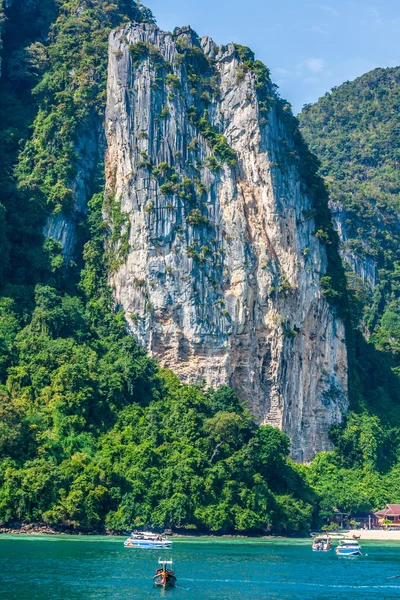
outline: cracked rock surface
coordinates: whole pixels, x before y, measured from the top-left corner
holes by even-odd
[[[107,193],[112,202],[118,202],[124,219],[120,234],[129,237],[128,250],[120,254],[110,278],[117,304],[124,309],[132,333],[148,350],[155,359],[178,374],[183,381],[232,386],[259,422],[278,426],[291,437],[293,459],[308,462],[317,452],[331,448],[328,432],[348,408],[347,363],[344,324],[322,295],[320,280],[328,267],[325,248],[316,237],[311,198],[304,192],[296,164],[290,160],[294,140],[273,103],[267,113],[260,111],[254,72],[242,68],[234,46],[217,47],[209,37],[200,39],[188,27],[169,34],[152,25],[131,23],[110,34],[106,127],[107,148],[106,165]],[[191,117],[191,109],[204,106],[193,89],[193,77],[182,55],[194,48],[193,56],[209,60],[214,83],[218,81],[218,92],[207,99],[208,119],[215,131],[224,135],[237,156],[236,165],[220,161],[219,169],[211,164],[212,146]],[[141,49],[144,56],[135,59],[134,49]]]

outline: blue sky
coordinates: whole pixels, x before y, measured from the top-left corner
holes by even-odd
[[[201,35],[210,35],[219,44],[232,41],[250,46],[256,54],[271,70],[273,80],[279,85],[282,96],[291,102],[296,114],[305,103],[313,102],[332,88],[347,80],[351,80],[376,67],[396,66],[400,64],[400,0],[354,0],[311,1],[301,0],[143,0],[145,5],[152,9],[161,28],[171,31],[175,26],[190,25]]]

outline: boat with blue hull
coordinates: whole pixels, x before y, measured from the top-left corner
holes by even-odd
[[[339,556],[354,556],[363,555],[361,547],[357,540],[345,539],[340,541],[338,546],[335,549],[336,554]]]

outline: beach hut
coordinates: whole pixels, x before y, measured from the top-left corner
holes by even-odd
[[[356,527],[358,528],[369,529],[374,528],[379,526],[379,518],[373,511],[367,512],[362,512],[360,511],[355,514],[351,516],[349,520],[351,525],[353,521],[357,523]]]
[[[387,525],[392,528],[400,529],[400,504],[387,504],[385,508],[375,513],[379,520],[379,525]],[[390,521],[390,524],[388,525],[387,521]]]

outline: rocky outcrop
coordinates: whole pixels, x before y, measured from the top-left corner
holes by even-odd
[[[0,522],[0,534],[9,535],[102,535],[115,534],[120,535],[124,533],[123,531],[111,532],[103,527],[91,528],[78,527],[72,524],[55,524],[49,525],[49,523],[43,522],[24,523],[18,522],[10,522],[6,524]]]
[[[132,332],[161,364],[174,370],[184,381],[199,382],[205,378],[208,385],[230,384],[261,423],[269,423],[284,430],[291,437],[293,458],[300,461],[309,461],[317,452],[331,448],[327,432],[332,424],[340,421],[348,406],[346,345],[343,322],[322,295],[320,280],[328,268],[325,248],[314,235],[313,198],[306,193],[298,172],[296,148],[270,81],[265,82],[265,72],[246,50],[230,45],[218,48],[209,38],[199,39],[189,27],[166,34],[153,25],[132,23],[110,34],[106,122],[107,151],[106,166],[107,188],[106,214],[113,231],[108,251],[114,258],[110,280],[115,292],[115,300],[124,310]]]
[[[46,237],[50,237],[61,244],[62,254],[66,262],[76,258],[76,248],[79,232],[79,224],[86,218],[88,202],[91,196],[95,172],[104,150],[104,136],[98,118],[93,114],[88,121],[88,127],[81,131],[75,149],[75,177],[71,184],[71,188],[73,192],[74,205],[68,213],[60,212],[49,215],[43,232]]]
[[[344,262],[348,264],[350,268],[368,287],[372,291],[377,283],[377,266],[373,258],[368,255],[368,248],[366,243],[365,253],[363,256],[353,251],[350,243],[352,239],[348,232],[346,223],[347,217],[347,213],[345,207],[338,203],[331,201],[330,206],[334,225],[338,233],[341,242],[340,247],[340,253]]]

